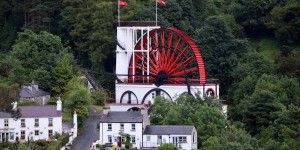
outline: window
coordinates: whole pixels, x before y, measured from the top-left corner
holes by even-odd
[[[10,132],[10,140],[14,140],[14,132]]]
[[[121,142],[125,142],[126,141],[126,137],[122,136],[121,138]]]
[[[162,142],[162,137],[163,136],[159,135],[157,137],[157,144],[161,144]]]
[[[25,130],[21,130],[21,139],[25,139]]]
[[[184,136],[182,137],[178,137],[178,142],[186,143],[187,142],[187,138]]]
[[[112,128],[112,124],[108,124],[108,130],[110,130],[111,132]]]
[[[136,140],[134,135],[132,135],[131,138],[131,143],[136,143]]]
[[[39,134],[39,130],[35,130],[35,136],[38,136]]]
[[[48,126],[53,126],[53,118],[48,118]]]
[[[50,138],[53,137],[53,130],[48,130],[48,135]]]
[[[196,140],[196,135],[194,131],[193,136],[193,143],[197,142],[196,141],[195,138]]]
[[[4,127],[8,127],[9,125],[9,120],[8,119],[4,119]]]
[[[131,130],[135,131],[135,124],[131,124]]]
[[[146,139],[146,141],[151,141],[151,137],[149,136],[147,136]]]
[[[35,119],[35,127],[38,127],[39,125],[39,119]]]
[[[21,127],[25,127],[26,126],[25,123],[25,119],[21,119]]]
[[[124,131],[124,124],[122,122],[120,125],[120,130]]]
[[[112,136],[110,135],[108,135],[108,143],[112,143]]]

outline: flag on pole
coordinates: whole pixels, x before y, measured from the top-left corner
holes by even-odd
[[[156,0],[156,2],[161,4],[165,7],[166,7],[166,3],[162,0]]]
[[[126,6],[127,4],[127,2],[119,0],[119,5],[122,6]]]

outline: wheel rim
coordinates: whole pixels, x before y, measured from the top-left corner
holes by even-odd
[[[167,29],[156,29],[149,32],[149,35],[145,34],[142,39],[138,41],[135,47],[135,52],[131,58],[129,69],[129,82],[138,82],[140,81],[152,83],[155,77],[156,77],[163,72],[164,78],[164,84],[185,84],[187,77],[190,83],[196,83],[201,84],[205,83],[206,78],[203,60],[199,50],[193,40],[187,35],[181,31],[172,27]],[[149,46],[149,66],[148,68],[147,52],[143,51],[147,49]],[[148,71],[150,76],[145,76]]]

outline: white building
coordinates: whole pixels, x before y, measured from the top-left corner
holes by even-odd
[[[31,101],[35,101],[42,105],[43,105],[47,104],[50,98],[50,93],[46,92],[41,89],[39,89],[38,84],[36,84],[33,80],[32,83],[29,83],[22,85],[19,95],[20,97],[20,102]]]
[[[163,143],[172,143],[180,149],[185,150],[190,150],[197,149],[197,132],[194,126],[184,125],[150,125],[148,114],[148,105],[132,105],[141,110],[139,111],[131,111],[130,106],[125,104],[112,104],[108,107],[103,107],[103,114],[100,120],[100,126],[99,143],[103,145],[103,144],[110,143],[120,146],[124,147],[124,144],[117,144],[120,143],[125,142],[125,134],[129,134],[131,138],[131,142],[133,146],[138,149],[156,149]],[[125,111],[129,109],[130,111]]]
[[[53,137],[57,133],[62,134],[62,103],[60,99],[59,99],[56,106],[51,105],[39,106],[19,106],[18,108],[22,116],[18,119],[12,118],[10,113],[0,112],[0,142],[5,141],[14,142],[18,140],[22,142],[22,141],[33,140],[37,140],[42,139],[47,140]]]
[[[166,143],[172,143],[180,150],[193,150],[197,149],[197,132],[194,126],[182,125],[149,125],[148,127],[147,125],[143,133],[143,140],[142,147],[145,148],[156,148],[160,146],[161,144]]]
[[[111,143],[120,146],[120,143],[125,142],[125,134],[129,134],[131,138],[131,142],[133,147],[135,147],[139,149],[141,147],[142,139],[142,135],[144,127],[149,124],[147,117],[145,120],[143,116],[147,116],[147,114],[143,115],[144,113],[148,113],[147,112],[144,108],[140,111],[131,111],[123,112],[109,111],[109,108],[104,108],[103,111],[103,115],[101,116],[100,125],[100,133],[99,138],[100,144]]]

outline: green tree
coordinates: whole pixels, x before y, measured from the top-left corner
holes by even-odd
[[[226,11],[230,14],[234,15],[237,22],[243,27],[246,34],[252,36],[258,35],[267,34],[267,28],[265,25],[266,20],[267,22],[267,17],[273,8],[274,6],[278,5],[279,1],[275,0],[235,0],[233,1],[229,1],[228,0],[229,4]]]
[[[86,67],[92,67],[93,70],[98,71],[103,71],[105,66],[105,62],[110,59],[106,56],[111,56],[114,48],[114,39],[113,28],[115,18],[113,13],[114,3],[109,1],[94,1],[90,0],[86,1],[79,0],[75,1],[65,0],[63,1],[64,7],[62,14],[63,19],[61,22],[62,27],[68,31],[67,36],[71,38],[70,41],[74,47],[74,51],[75,57],[82,61],[81,63]]]
[[[70,80],[68,84],[66,89],[67,93],[65,100],[65,102],[64,102],[67,109],[69,109],[72,114],[75,110],[78,115],[78,122],[79,126],[82,126],[83,124],[83,120],[88,117],[89,108],[91,103],[91,98],[86,87],[85,88],[83,81],[80,79],[75,77],[71,80]]]
[[[204,142],[203,143],[203,147],[201,147],[201,149],[208,150],[212,150],[216,149],[221,150],[225,150],[229,149],[234,150],[244,149],[251,150],[259,149],[258,140],[250,136],[245,130],[239,129],[234,126],[228,126],[228,128],[222,132],[215,136],[210,137]]]
[[[24,32],[20,32],[11,52],[5,57],[4,63],[8,66],[9,70],[9,74],[8,78],[12,83],[16,82],[21,84],[27,82],[34,80],[38,82],[40,87],[50,92],[51,86],[55,85],[55,82],[61,82],[57,76],[69,76],[69,74],[73,74],[73,58],[71,54],[67,52],[67,49],[62,45],[61,40],[58,36],[53,35],[47,32],[41,32],[37,34],[29,30],[25,30]],[[65,71],[57,72],[58,67],[63,67],[63,63],[69,66],[62,68]]]
[[[207,78],[216,78],[220,79],[220,81],[222,88],[222,92],[225,96],[228,89],[231,85],[234,79],[230,74],[232,70],[238,63],[238,58],[242,57],[244,53],[250,52],[250,47],[247,41],[238,39],[235,39],[233,35],[231,30],[222,16],[211,16],[206,19],[202,28],[196,29],[195,33],[194,38],[202,53],[205,63]]]
[[[210,137],[216,135],[224,130],[227,123],[225,117],[222,113],[220,103],[219,101],[207,98],[203,99],[199,97],[194,98],[196,97],[183,93],[176,99],[175,103],[162,97],[157,97],[154,104],[150,110],[150,118],[152,123],[156,124],[189,125],[194,125],[198,133],[198,143],[200,147],[203,141],[207,140]]]
[[[265,24],[270,28],[275,29],[275,36],[280,42],[291,43],[299,42],[300,40],[299,36],[300,32],[299,26],[300,16],[300,2],[297,0],[288,0],[285,6],[277,6],[273,8],[270,14],[270,16],[267,23]]]
[[[19,88],[18,84],[9,85],[2,83],[0,83],[0,111],[3,112],[7,112],[11,114],[14,118],[19,118],[21,115],[19,109],[15,110],[13,110],[13,106],[12,104],[13,102],[17,102],[19,98]]]

